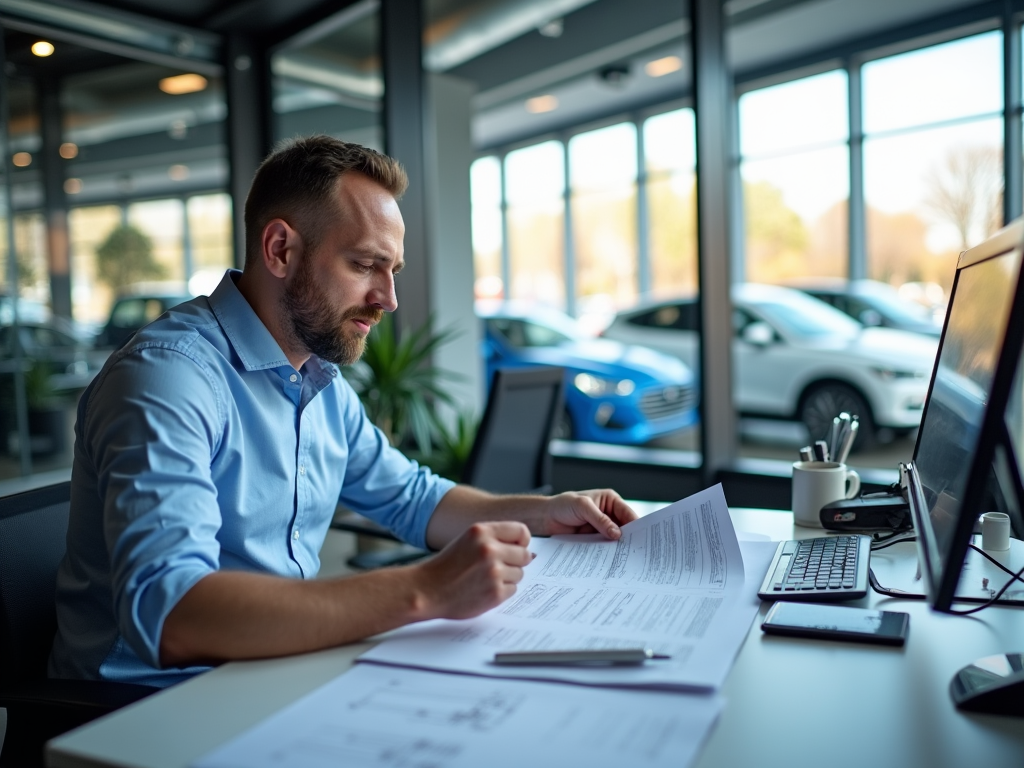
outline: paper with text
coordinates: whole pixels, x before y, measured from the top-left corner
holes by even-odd
[[[746,634],[757,604],[744,589],[744,563],[721,485],[717,485],[624,526],[619,541],[608,541],[599,535],[561,536],[531,541],[531,548],[537,555],[512,598],[482,616],[466,621],[431,621],[397,630],[360,658],[365,661],[496,676],[560,680],[588,684],[676,688],[716,688],[721,685]],[[639,667],[498,667],[491,662],[496,651],[601,648],[648,647],[673,658],[650,661]]]
[[[722,708],[719,696],[633,691],[596,691],[573,686],[450,675],[361,664],[200,759],[191,768],[335,768],[520,768],[524,766],[584,765],[588,768],[620,768],[627,765],[642,768],[683,768],[693,761]]]

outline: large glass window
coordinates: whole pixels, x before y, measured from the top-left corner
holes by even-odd
[[[564,263],[564,198],[565,184],[563,143],[555,141],[548,141],[511,152],[505,157],[505,187],[507,215],[510,284],[508,294],[509,298],[535,301],[562,309],[566,307],[566,293]]]
[[[698,286],[695,155],[696,151],[694,116],[693,109],[685,108],[649,117],[643,124],[643,140],[646,177],[647,222],[651,295],[658,297],[695,294]]]
[[[112,231],[122,224],[125,212],[119,205],[102,205],[75,208],[70,211],[69,222],[72,270],[75,277],[72,298],[77,320],[100,326],[106,322],[114,297],[112,288],[99,279],[96,260],[96,252]]]
[[[905,283],[950,286],[958,253],[984,239],[1002,224],[1002,182],[1003,108],[1002,33],[995,31],[866,63],[863,68],[865,197],[867,205],[867,264],[869,276],[899,286]]]
[[[745,229],[745,279],[752,282],[777,283],[808,277],[847,275],[848,233],[849,162],[848,85],[846,71],[837,70],[745,93],[739,100],[740,141]]]
[[[608,322],[616,310],[635,304],[637,293],[637,225],[636,182],[637,178],[636,127],[633,123],[622,123],[573,136],[568,145],[569,157],[577,315],[585,323],[591,323],[599,328]]]
[[[505,294],[502,273],[502,241],[503,235],[501,162],[496,156],[478,158],[471,167],[472,236],[475,274],[474,291],[476,298],[502,298]]]
[[[190,237],[184,245],[191,250],[191,262],[193,270],[188,285],[190,292],[196,295],[209,294],[220,280],[226,268],[233,265],[233,249],[231,224],[232,218],[231,197],[224,192],[205,195],[198,195],[188,199],[186,205]]]
[[[61,95],[64,117],[65,190],[70,207],[69,234],[72,247],[72,294],[74,318],[100,325],[106,322],[116,293],[134,289],[137,283],[158,280],[189,281],[197,267],[186,239],[185,200],[192,196],[224,195],[228,174],[224,127],[226,108],[222,78],[146,63],[126,60],[114,66],[84,72],[64,79]],[[233,264],[232,254],[225,250],[218,253],[220,271]],[[231,231],[230,211],[222,207],[219,228]],[[131,258],[131,268],[115,269],[109,265]],[[148,246],[135,238],[137,233],[145,236]]]

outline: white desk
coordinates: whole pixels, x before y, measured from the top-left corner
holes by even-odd
[[[872,593],[862,603],[911,613],[909,640],[903,649],[764,636],[756,620],[723,689],[728,705],[696,764],[700,768],[787,767],[882,768],[886,766],[942,768],[974,765],[992,768],[1024,765],[1024,719],[962,714],[953,707],[947,688],[955,671],[979,657],[1005,651],[1024,651],[1024,609],[991,608],[970,618],[935,614],[922,602],[888,600]],[[190,762],[342,672],[372,643],[368,642],[286,659],[228,664],[54,740],[47,755],[50,768],[95,768],[99,766],[131,766],[141,768],[186,768]],[[776,540],[817,535],[815,531],[793,527],[790,513],[736,509],[731,512],[737,529],[763,533]]]

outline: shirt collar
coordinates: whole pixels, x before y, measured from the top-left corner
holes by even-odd
[[[277,342],[236,286],[236,281],[242,274],[239,270],[228,269],[217,287],[209,297],[210,306],[228,339],[234,348],[246,370],[258,370],[276,368],[286,365],[290,367],[290,363]]]
[[[211,308],[246,370],[250,371],[279,368],[283,366],[292,367],[280,346],[238,289],[236,283],[242,272],[235,269],[229,269],[209,298]],[[317,386],[321,388],[338,375],[338,367],[312,355],[304,367],[311,372],[321,370],[326,378],[317,377]]]

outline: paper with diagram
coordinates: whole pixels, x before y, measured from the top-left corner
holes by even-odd
[[[750,626],[758,601],[744,589],[744,562],[720,484],[624,526],[619,541],[607,541],[598,535],[564,536],[532,540],[531,549],[537,554],[513,598],[478,618],[465,621],[431,621],[397,630],[359,660],[476,674],[558,680],[594,684],[686,689],[720,687]],[[566,649],[648,646],[673,658],[648,662],[638,667],[498,667],[491,662],[496,651]]]
[[[348,768],[518,768],[522,766],[585,765],[589,768],[662,767],[682,768],[693,761],[722,708],[722,698],[711,694],[682,696],[659,692],[594,690],[574,686],[443,674],[361,664],[199,760],[191,768],[325,768],[344,765]]]

